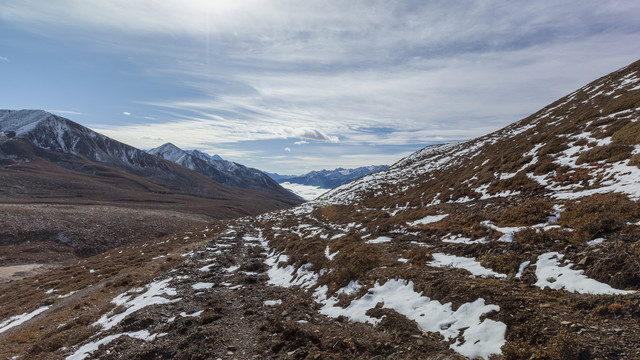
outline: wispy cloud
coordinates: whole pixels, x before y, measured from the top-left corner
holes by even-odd
[[[80,112],[68,110],[47,110],[48,112],[53,113],[64,115],[84,116],[86,115],[88,114]]]
[[[160,137],[146,136],[141,136],[140,139],[143,140],[159,141],[161,142],[165,141],[165,139]]]
[[[349,1],[191,1],[167,0],[160,3],[153,0],[61,0],[54,2],[24,0],[3,5],[0,20],[21,25],[46,36],[60,32],[100,51],[126,55],[148,78],[175,88],[169,96],[140,99],[125,115],[149,113],[154,116],[127,118],[136,122],[95,124],[93,128],[125,142],[142,147],[157,147],[159,139],[194,147],[224,150],[248,158],[282,153],[283,143],[261,154],[241,148],[249,141],[296,139],[295,145],[311,143],[276,161],[295,166],[324,163],[321,157],[304,157],[297,153],[320,143],[340,147],[361,145],[392,146],[460,140],[482,135],[520,119],[599,76],[636,60],[640,51],[640,2],[584,0],[578,4],[546,0],[532,2],[414,1],[391,2]],[[374,161],[364,153],[332,159],[354,164]]]
[[[6,57],[0,56],[0,61],[9,62],[9,59]]]
[[[130,112],[125,111],[124,113],[123,111],[123,115],[128,116],[132,115],[131,114]]]
[[[291,152],[291,148],[287,147],[286,147],[283,149],[287,152]]]

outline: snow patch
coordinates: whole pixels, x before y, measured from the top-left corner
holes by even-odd
[[[182,298],[168,299],[160,295],[176,296],[176,289],[168,287],[169,282],[173,279],[169,278],[161,281],[156,281],[149,284],[145,287],[147,291],[133,298],[125,293],[121,294],[111,301],[118,306],[122,306],[127,309],[120,313],[114,315],[112,310],[108,314],[103,314],[101,318],[92,325],[101,325],[105,330],[111,329],[126,317],[131,314],[143,308],[151,305],[172,303],[180,300]]]
[[[329,246],[326,246],[325,251],[324,253],[326,258],[331,261],[333,260],[335,256],[339,253],[339,250],[333,253],[330,253],[330,249]]]
[[[444,214],[442,215],[433,215],[427,216],[423,218],[412,222],[408,222],[407,224],[411,226],[425,225],[426,224],[438,222],[448,216],[450,214]]]
[[[193,283],[192,288],[195,290],[208,289],[212,288],[215,284],[214,283],[204,282],[199,282],[194,284]]]
[[[441,241],[446,243],[467,244],[477,244],[486,243],[489,241],[485,238],[481,238],[474,240],[470,238],[463,237],[462,235],[452,235],[448,234],[449,236],[441,239]]]
[[[605,241],[605,238],[598,238],[587,242],[588,247],[589,246],[593,246],[601,244]]]
[[[437,332],[443,335],[449,341],[456,340],[449,347],[468,358],[488,357],[493,354],[501,354],[501,348],[505,343],[506,324],[489,319],[480,319],[485,315],[501,309],[496,305],[485,305],[484,299],[480,298],[473,302],[464,304],[454,311],[451,303],[442,304],[414,291],[412,282],[404,280],[388,280],[383,286],[378,283],[364,296],[351,302],[347,309],[335,305],[338,301],[337,297],[326,298],[327,286],[319,287],[314,294],[318,302],[322,304],[321,313],[334,318],[345,316],[352,320],[377,325],[381,319],[368,316],[366,312],[371,309],[375,308],[378,303],[383,303],[383,308],[392,309],[412,320],[416,321],[419,327],[424,331]]]
[[[464,269],[476,276],[486,277],[507,278],[505,274],[498,273],[484,267],[473,258],[458,257],[458,256],[439,253],[433,253],[433,258],[434,260],[428,263],[429,266],[438,267],[450,267]]]
[[[42,306],[37,309],[31,312],[18,315],[11,317],[8,319],[0,322],[0,334],[12,328],[22,324],[28,321],[39,314],[49,309],[49,306]]]
[[[91,342],[80,347],[75,353],[67,357],[66,360],[82,360],[88,357],[102,345],[107,344],[120,337],[124,335],[134,338],[146,341],[151,341],[158,337],[163,336],[167,334],[155,334],[151,335],[147,330],[142,330],[135,332],[130,332],[111,335],[97,341]]]
[[[392,239],[389,237],[384,236],[380,236],[380,237],[366,241],[367,244],[377,244],[391,242]]]
[[[563,289],[570,292],[575,292],[583,294],[630,294],[635,292],[633,291],[621,290],[615,289],[608,285],[595,280],[583,275],[583,270],[575,270],[570,268],[574,265],[570,263],[560,267],[560,262],[565,256],[556,252],[549,252],[539,256],[536,265],[536,276],[538,280],[535,285],[542,289],[546,287],[556,290]]]
[[[264,306],[273,306],[282,304],[282,300],[280,299],[276,300],[265,300],[263,303]]]

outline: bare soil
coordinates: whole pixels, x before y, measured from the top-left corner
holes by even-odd
[[[34,264],[27,264],[25,265],[4,266],[0,267],[0,283],[8,282],[18,280],[45,272],[55,268],[56,266],[52,265]]]

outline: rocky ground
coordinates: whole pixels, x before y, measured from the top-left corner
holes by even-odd
[[[238,359],[263,358],[322,359],[355,357],[399,359],[404,358],[418,358],[423,354],[436,354],[442,359],[461,358],[435,335],[423,332],[412,322],[390,311],[380,309],[376,316],[387,315],[378,328],[366,324],[349,322],[346,318],[333,319],[318,313],[319,306],[308,293],[297,288],[284,288],[268,284],[265,248],[258,242],[244,240],[258,234],[248,222],[230,236],[203,229],[203,235],[187,232],[178,237],[170,237],[142,247],[150,251],[141,255],[140,246],[110,252],[81,262],[81,268],[93,276],[74,285],[55,279],[43,285],[32,285],[60,277],[63,269],[8,285],[4,289],[28,289],[38,293],[52,286],[60,297],[53,296],[39,305],[50,304],[50,317],[37,316],[23,324],[0,334],[0,342],[7,344],[0,351],[0,357],[56,359],[72,355],[80,346],[70,345],[74,340],[95,341],[114,335],[145,330],[158,336],[151,342],[122,335],[90,354],[92,358],[117,359],[148,359],[152,358],[199,359],[219,358]],[[160,306],[150,306],[130,314],[107,332],[90,325],[99,319],[100,308],[115,295],[107,296],[105,289],[116,295],[123,290],[136,295],[143,290],[137,286],[149,281],[160,282],[167,279],[181,300]],[[135,258],[139,261],[160,263],[159,269],[168,269],[170,264],[176,266],[153,279],[155,272],[140,268],[131,269],[120,262]],[[75,309],[78,323],[64,323],[69,320],[64,314],[69,308]],[[25,344],[27,338],[44,340],[36,345]],[[30,301],[22,297],[21,309],[29,307]],[[115,263],[120,271],[109,270],[105,265]],[[59,339],[50,340],[53,331],[58,331]],[[113,314],[121,311],[111,306]]]
[[[436,332],[425,332],[418,324],[381,303],[366,313],[381,320],[376,327],[346,318],[325,316],[311,286],[301,280],[298,286],[276,286],[279,271],[287,262],[275,266],[270,261],[274,259],[275,233],[282,233],[284,222],[290,226],[287,232],[313,220],[312,210],[306,217],[270,216],[210,225],[140,244],[125,246],[50,272],[0,286],[0,301],[11,306],[5,310],[9,314],[25,313],[41,306],[48,306],[45,312],[7,331],[0,330],[0,357],[46,359],[70,358],[133,359],[249,359],[256,358],[329,359],[336,358],[411,359],[425,358],[444,359],[464,358],[450,348],[452,343]],[[639,295],[609,296],[588,295],[533,287],[529,272],[521,280],[511,276],[506,280],[469,276],[467,271],[454,268],[415,267],[424,258],[417,258],[397,268],[393,263],[358,278],[364,283],[409,278],[427,295],[442,302],[451,302],[454,309],[481,296],[500,306],[500,311],[487,316],[507,324],[507,345],[502,349],[504,358],[619,359],[639,356],[637,320],[640,315]],[[377,245],[390,256],[400,253],[401,241]],[[366,294],[364,290],[341,299],[342,307]],[[324,231],[335,232],[334,224],[328,223]],[[296,252],[288,251],[293,259]]]

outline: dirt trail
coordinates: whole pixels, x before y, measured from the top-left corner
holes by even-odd
[[[111,334],[148,330],[150,334],[162,334],[150,342],[122,336],[91,354],[91,358],[110,359],[182,358],[197,359],[219,358],[224,359],[326,359],[350,357],[359,355],[384,356],[383,358],[418,358],[426,353],[443,355],[442,359],[459,357],[432,335],[424,334],[412,323],[390,315],[382,331],[366,324],[337,321],[319,314],[317,305],[307,292],[294,288],[285,288],[268,285],[265,249],[257,242],[258,231],[248,225],[235,228],[234,232],[218,236],[199,250],[185,256],[187,260],[169,273],[171,278],[170,286],[176,290],[175,298],[180,297],[180,301],[160,306],[150,306],[127,316],[117,327],[90,340],[97,341]]]

